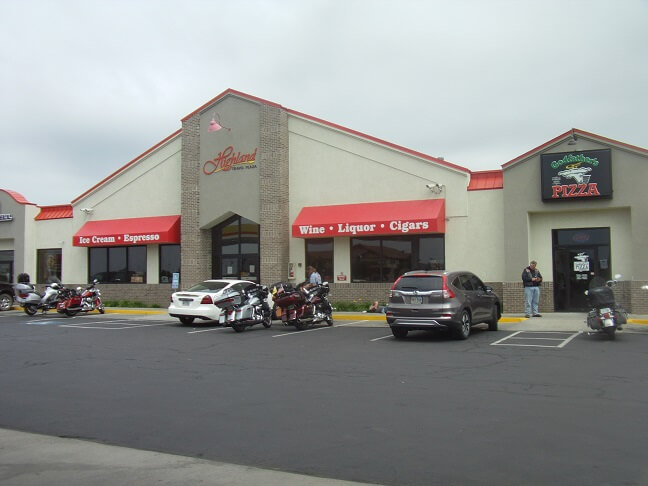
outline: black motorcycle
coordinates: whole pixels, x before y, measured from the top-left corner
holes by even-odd
[[[617,330],[622,329],[622,325],[627,322],[627,312],[621,307],[616,304],[613,288],[616,284],[617,280],[606,280],[595,275],[590,281],[589,288],[585,293],[592,308],[588,313],[586,320],[587,326],[591,329],[597,332],[606,334],[611,340],[615,340],[615,334]],[[620,279],[620,275],[615,277]]]

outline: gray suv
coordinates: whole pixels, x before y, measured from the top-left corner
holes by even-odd
[[[385,315],[395,338],[405,338],[410,330],[447,329],[458,339],[467,339],[471,331],[471,325],[487,322],[489,330],[494,331],[498,330],[498,321],[501,316],[501,302],[497,295],[474,274],[466,271],[412,271],[404,274],[394,283],[390,292],[389,301]]]

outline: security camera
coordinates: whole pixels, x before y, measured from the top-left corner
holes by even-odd
[[[436,184],[428,183],[430,184],[426,184],[426,187],[431,190],[435,188],[436,186]]]
[[[85,213],[88,214],[93,212],[93,208],[81,208],[80,211]]]

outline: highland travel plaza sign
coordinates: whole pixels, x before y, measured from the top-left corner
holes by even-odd
[[[610,149],[541,155],[541,193],[543,201],[574,200],[581,198],[608,198],[612,196],[611,153]]]

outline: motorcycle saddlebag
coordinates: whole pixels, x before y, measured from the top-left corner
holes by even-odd
[[[597,287],[590,290],[588,294],[591,306],[599,308],[604,307],[613,307],[615,303],[614,293],[609,287],[605,286],[606,287]]]
[[[287,307],[293,305],[297,305],[302,304],[305,300],[304,296],[299,291],[295,291],[290,293],[284,294],[279,294],[275,295],[274,300],[275,304],[280,307]]]

